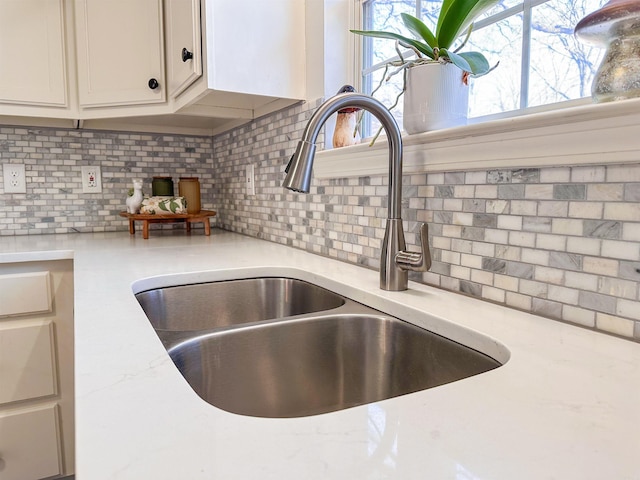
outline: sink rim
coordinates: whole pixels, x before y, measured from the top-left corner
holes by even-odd
[[[140,278],[130,284],[130,290],[133,294],[131,300],[139,307],[146,326],[156,333],[135,298],[135,294],[149,289],[215,281],[223,281],[259,277],[287,277],[304,281],[317,285],[340,295],[347,299],[366,305],[388,315],[400,318],[404,321],[445,337],[493,358],[506,367],[511,358],[511,351],[504,343],[496,338],[465,325],[449,320],[444,316],[428,312],[428,306],[420,307],[404,304],[392,297],[398,293],[388,294],[379,290],[376,277],[371,285],[356,286],[352,284],[348,284],[314,272],[291,266],[255,266],[251,267],[224,268],[154,275]],[[425,297],[425,302],[429,301],[429,296],[440,292],[436,287],[410,282],[408,291],[399,293],[408,293]],[[453,295],[461,295],[454,292],[444,292]],[[502,306],[504,310],[509,311],[508,307]]]

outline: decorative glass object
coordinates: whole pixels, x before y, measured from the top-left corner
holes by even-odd
[[[611,0],[600,9],[584,17],[575,27],[575,34],[581,41],[606,48],[606,53],[596,74],[592,86],[592,96],[596,102],[607,102],[640,96],[640,0]]]

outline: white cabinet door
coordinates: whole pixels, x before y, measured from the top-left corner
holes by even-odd
[[[206,3],[207,15],[207,66],[209,87],[224,92],[232,92],[278,98],[304,99],[306,82],[305,37],[305,2],[298,0],[217,0]]]
[[[55,353],[53,326],[50,321],[30,321],[4,321],[0,323],[0,404],[48,396],[56,394]]]
[[[9,412],[0,412],[0,472],[0,479],[5,480],[13,480],[40,479],[62,474],[60,455],[60,445],[58,439],[58,409],[54,404]]]
[[[1,0],[0,5],[0,103],[63,107],[68,105],[67,92],[63,0]]]
[[[165,25],[168,92],[171,97],[177,96],[202,75],[200,0],[166,0],[165,7]]]
[[[76,0],[75,7],[79,94],[79,99],[81,107],[99,107],[158,103],[165,102],[165,97],[162,22],[162,9],[161,0]]]

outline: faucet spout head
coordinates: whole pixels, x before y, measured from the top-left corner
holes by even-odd
[[[295,152],[291,159],[287,168],[287,174],[284,181],[283,186],[290,190],[301,193],[309,193],[312,174],[314,157],[316,148],[315,144],[303,140],[299,142]]]

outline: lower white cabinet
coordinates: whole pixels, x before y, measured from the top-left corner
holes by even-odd
[[[0,480],[24,480],[39,479],[58,476],[63,473],[61,462],[58,421],[59,415],[57,404],[47,405],[10,411],[0,411]]]
[[[48,396],[56,394],[55,349],[53,333],[53,323],[48,320],[34,324],[29,321],[13,321],[0,323],[0,386],[0,404]]]
[[[64,477],[74,473],[75,442],[74,435],[74,373],[73,260],[64,260],[0,263],[0,480],[32,480]]]

